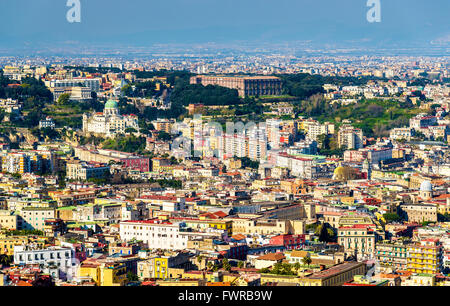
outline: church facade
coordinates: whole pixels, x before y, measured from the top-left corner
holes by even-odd
[[[120,115],[117,101],[112,100],[108,100],[105,105],[103,114],[96,112],[89,114],[83,114],[83,132],[90,133],[101,134],[107,137],[113,137],[119,134],[126,134],[126,130],[129,128],[132,128],[139,132],[138,116],[132,114],[130,115]]]

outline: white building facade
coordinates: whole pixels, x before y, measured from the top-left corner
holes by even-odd
[[[147,244],[149,249],[180,250],[185,249],[187,246],[188,237],[187,233],[181,233],[181,223],[174,223],[158,220],[147,220],[145,221],[122,221],[120,224],[120,238],[124,241],[129,241],[134,239],[142,241]]]

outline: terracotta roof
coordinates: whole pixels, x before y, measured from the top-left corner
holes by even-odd
[[[285,259],[285,258],[284,254],[280,253],[270,253],[263,255],[257,258],[259,260],[277,261],[279,261]]]
[[[247,237],[241,234],[236,234],[235,236],[234,234],[231,238],[240,241],[238,240],[242,240],[246,238]]]
[[[295,250],[291,252],[291,256],[294,257],[302,257],[300,258],[306,257],[309,253],[307,251],[303,251]]]
[[[21,280],[17,283],[17,286],[31,286],[33,285],[25,281]]]
[[[224,212],[222,211],[218,211],[213,214],[219,217],[220,218],[222,218],[228,215]]]
[[[450,198],[450,194],[442,194],[438,196],[439,197],[433,198],[437,200]]]

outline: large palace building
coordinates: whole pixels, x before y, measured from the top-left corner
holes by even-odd
[[[83,117],[83,132],[99,134],[102,134],[108,137],[112,137],[118,134],[126,134],[129,127],[139,132],[138,117],[135,115],[120,115],[117,102],[113,100],[108,100],[105,105],[104,112],[100,113],[84,114]]]
[[[270,95],[281,95],[282,84],[280,79],[278,77],[268,76],[216,76],[198,75],[190,78],[190,84],[202,84],[203,86],[212,85],[216,85],[238,90],[239,95],[240,97]]]

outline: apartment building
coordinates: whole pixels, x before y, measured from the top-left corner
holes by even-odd
[[[183,230],[181,223],[175,223],[154,219],[150,220],[140,221],[124,221],[120,222],[120,237],[123,241],[140,240],[147,244],[149,249],[181,250],[187,247],[188,236]]]
[[[394,140],[404,139],[409,141],[414,134],[414,129],[406,127],[404,128],[395,128],[390,131],[390,138]]]
[[[379,263],[382,268],[389,268],[397,270],[407,270],[407,250],[408,242],[404,241],[397,241],[393,242],[387,241],[383,241],[376,244],[376,249],[375,256]]]
[[[55,218],[55,209],[51,208],[27,207],[28,208],[23,208],[20,214],[22,218],[22,229],[31,230],[39,230],[44,231],[45,227],[45,219],[51,219]]]
[[[92,260],[88,259],[88,260],[82,262],[77,272],[76,280],[81,283],[84,281],[92,281],[98,286],[123,286],[128,282],[127,277],[127,268],[125,263],[121,262],[117,262],[105,260]]]
[[[170,119],[158,118],[158,119],[151,122],[156,130],[159,131],[163,131],[167,133],[171,133],[172,127],[175,122],[175,120],[174,119]]]
[[[424,114],[420,114],[415,117],[411,118],[409,122],[410,124],[410,128],[412,128],[416,130],[420,130],[421,128],[425,128],[436,124],[437,122],[437,117],[435,116],[429,116]]]
[[[338,132],[338,141],[339,147],[345,147],[348,149],[358,149],[362,147],[363,145],[363,134],[361,129],[355,128],[351,126],[346,124],[346,125],[341,126]]]
[[[12,98],[8,98],[6,99],[0,99],[0,109],[7,113],[12,114],[19,114],[22,108],[22,104],[17,100],[11,99]]]
[[[359,258],[373,258],[375,253],[375,244],[378,238],[376,232],[376,227],[372,224],[355,224],[348,226],[343,226],[339,227],[338,232],[338,243],[343,246],[345,250],[348,255],[355,255]]]
[[[45,240],[38,238],[33,238],[29,236],[11,236],[1,235],[0,238],[0,255],[3,254],[10,256],[14,256],[14,247],[17,246],[28,245],[32,245],[38,248],[42,248],[44,245]]]
[[[49,191],[49,196],[56,202],[58,207],[70,206],[75,205],[80,205],[88,203],[94,200],[96,196],[96,192],[93,190],[65,190],[61,191]]]
[[[438,238],[428,238],[407,246],[407,270],[416,273],[424,273],[433,274],[440,273],[442,269],[443,265],[443,251],[442,246]]]
[[[53,88],[57,88],[78,87],[86,87],[90,88],[91,91],[99,91],[100,89],[101,79],[97,78],[75,78],[71,79],[67,79],[55,80],[45,81],[45,85],[48,87]]]
[[[91,100],[92,98],[92,89],[89,87],[85,87],[75,86],[73,87],[55,87],[50,89],[52,92],[54,101],[58,101],[59,97],[64,94],[66,94],[70,95],[70,100],[76,101],[79,102],[86,102]]]
[[[31,265],[35,264],[44,266],[44,270],[49,272],[53,278],[60,279],[72,279],[76,274],[78,262],[76,258],[74,249],[66,247],[51,247],[43,249],[36,249],[26,246],[14,246],[14,263],[18,265]]]
[[[81,180],[87,180],[93,178],[99,179],[104,177],[110,173],[110,167],[105,164],[90,162],[90,163],[82,161],[76,160],[72,160],[67,162],[66,169],[66,176],[68,179]]]
[[[189,262],[189,253],[173,253],[167,252],[160,255],[156,255],[143,261],[138,262],[137,266],[138,276],[141,280],[152,278],[163,279],[169,278],[169,269],[187,265]]]
[[[317,141],[318,140],[318,136],[323,135],[334,134],[334,130],[335,128],[334,124],[327,122],[323,124],[322,124],[315,120],[304,120],[301,125],[302,128],[305,132],[308,137],[309,138]]]

